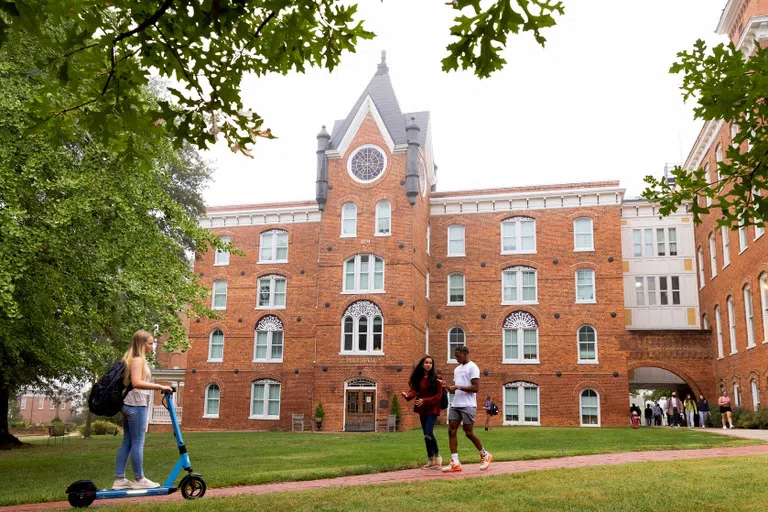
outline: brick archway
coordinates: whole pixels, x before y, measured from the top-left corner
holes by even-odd
[[[674,374],[684,381],[689,386],[697,398],[700,395],[706,395],[702,390],[701,386],[686,372],[677,366],[664,362],[653,360],[644,360],[630,363],[627,368],[627,372],[639,368],[646,367],[661,368]]]

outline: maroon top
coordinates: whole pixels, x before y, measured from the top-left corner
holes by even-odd
[[[429,389],[429,383],[427,377],[425,376],[420,383],[419,391],[410,390],[405,397],[409,401],[417,397],[423,400],[422,406],[414,406],[414,412],[415,412],[421,415],[440,415],[441,411],[440,406],[440,401],[442,394],[442,386],[438,380],[435,392]]]

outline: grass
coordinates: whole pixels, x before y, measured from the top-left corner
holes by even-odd
[[[325,434],[264,432],[188,433],[184,435],[194,470],[203,474],[209,488],[286,481],[297,481],[419,467],[426,458],[421,431],[415,430],[396,434]],[[576,455],[651,450],[685,449],[745,445],[757,442],[697,431],[662,429],[601,428],[597,429],[562,428],[498,428],[490,432],[480,431],[479,435],[496,460],[525,460]],[[29,448],[0,452],[0,473],[3,477],[3,485],[0,489],[0,505],[64,500],[65,485],[80,479],[92,479],[100,489],[111,485],[117,449],[121,441],[120,437],[100,436],[89,441],[72,438],[70,443],[47,446],[44,441],[33,442]],[[145,446],[145,474],[152,479],[163,482],[179,455],[172,434],[149,434]],[[475,461],[478,453],[462,435],[459,441],[459,454],[463,461]],[[447,429],[441,428],[435,431],[443,453],[447,454]]]
[[[350,511],[383,512],[425,510],[584,511],[629,511],[634,512],[668,510],[709,512],[732,511],[764,511],[768,497],[764,468],[768,461],[768,456],[747,457],[647,463],[572,469],[563,469],[457,480],[346,487],[322,490],[239,496],[228,498],[206,498],[196,501],[143,504],[108,508],[114,511],[206,512],[267,510],[275,512],[286,511]]]

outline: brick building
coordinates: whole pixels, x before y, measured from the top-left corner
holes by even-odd
[[[67,421],[72,413],[72,402],[58,397],[51,397],[29,391],[24,391],[17,399],[19,403],[20,413],[25,422],[35,425],[47,424],[57,417],[63,421]]]
[[[736,404],[753,411],[760,405],[760,394],[768,392],[768,272],[768,247],[763,226],[749,226],[742,229],[732,230],[716,227],[717,213],[712,211],[695,229],[696,251],[699,269],[699,293],[703,326],[711,330],[712,358],[714,362],[714,376],[718,390],[727,389]],[[768,0],[728,0],[716,29],[719,34],[728,35],[735,46],[749,56],[758,44],[765,46],[768,42]],[[717,164],[725,158],[726,151],[739,129],[736,123],[709,121],[704,126],[685,163],[687,169],[705,168],[710,182],[717,181]]]

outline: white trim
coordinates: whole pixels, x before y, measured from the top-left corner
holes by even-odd
[[[357,218],[357,207],[355,203],[350,201],[346,201],[348,202],[343,203],[341,209],[341,217],[340,234],[340,238],[356,238]],[[353,215],[354,223],[354,232],[345,234],[344,231],[344,226],[345,220],[353,220],[345,218],[345,207],[348,205],[352,205],[354,208],[354,217]]]
[[[724,120],[715,121],[711,120],[705,123],[700,134],[691,150],[687,159],[683,167],[685,170],[692,171],[699,168],[710,147],[711,147],[721,130]]]
[[[525,266],[512,266],[501,271],[501,305],[517,305],[521,304],[528,305],[538,305],[538,272],[536,268]],[[522,300],[523,292],[522,273],[533,271],[534,275],[534,286],[536,299],[530,301]],[[507,273],[514,275],[515,280],[515,284],[513,288],[516,298],[510,301],[504,299],[505,287],[504,278]]]
[[[228,266],[230,263],[230,251],[219,251],[217,248],[214,252],[214,262],[213,266]],[[231,243],[231,236],[221,236],[220,239],[223,243]]]
[[[579,394],[579,418],[581,427],[601,427],[601,406],[600,393],[596,389],[592,388],[584,388]],[[597,397],[597,424],[583,424],[583,392],[590,391],[594,392]]]
[[[384,356],[385,328],[383,314],[375,304],[371,303],[376,309],[371,308],[368,313],[357,316],[349,314],[349,306],[342,316],[341,321],[341,326],[340,347],[339,356],[346,356],[362,355],[371,356]],[[367,329],[366,346],[371,348],[363,351],[358,350],[359,336],[359,320],[364,317],[368,323]],[[345,320],[349,317],[352,321],[352,350],[345,350],[344,344],[345,340]],[[374,350],[374,318],[381,318],[381,346],[380,350]],[[355,304],[354,302],[350,307]]]
[[[523,365],[532,364],[540,364],[540,342],[538,325],[535,329],[520,327],[514,328],[502,328],[502,364],[519,364]],[[525,359],[525,346],[524,331],[526,330],[534,330],[536,337],[536,359],[529,360]],[[517,335],[517,340],[518,358],[516,359],[506,358],[506,331],[516,331]]]
[[[750,285],[748,283],[742,288],[745,314],[745,320],[747,332],[747,349],[752,348],[756,346],[755,340],[754,317],[754,307],[752,294]]]
[[[215,328],[210,332],[209,337],[209,346],[208,357],[207,362],[223,362],[224,342],[225,338],[223,330],[219,328]],[[222,358],[211,358],[211,350],[212,346],[213,336],[215,332],[221,332],[222,338],[222,345],[221,343],[222,351]]]
[[[280,414],[282,398],[282,386],[280,382],[272,379],[259,379],[251,383],[251,390],[249,404],[249,420],[268,420],[272,421],[280,419]],[[254,389],[258,385],[263,385],[264,387],[263,410],[264,414],[258,415],[253,414]],[[277,415],[269,415],[269,388],[276,385],[280,388],[280,393],[277,401],[278,403],[278,411]]]
[[[341,295],[356,294],[381,294],[385,293],[386,285],[386,264],[384,259],[372,253],[358,253],[344,260],[342,267],[342,288]],[[361,267],[361,256],[368,256],[369,260],[368,264],[369,268],[368,274],[369,278],[369,286],[366,290],[360,287]],[[347,289],[347,264],[353,259],[354,275],[354,279],[353,288]],[[376,276],[376,263],[379,259],[382,264],[382,272],[381,270],[382,279],[381,288],[376,288],[375,282]]]
[[[736,46],[736,48],[741,50],[748,58],[754,53],[755,47],[755,41],[759,42],[768,39],[768,16],[757,16],[750,18],[742,32],[741,36]]]
[[[574,248],[574,252],[595,252],[594,235],[594,220],[589,217],[581,217],[574,219],[573,223],[574,237],[573,235]],[[580,248],[577,247],[577,238],[576,223],[581,220],[589,220],[589,232],[591,244],[590,247]]]
[[[500,254],[505,255],[536,254],[537,252],[537,232],[536,219],[531,217],[523,216],[506,218],[500,222]],[[533,249],[522,250],[522,224],[525,223],[533,223]],[[520,248],[513,250],[504,250],[504,225],[515,225],[515,234],[514,238],[515,246]]]
[[[344,382],[344,391],[343,410],[342,421],[343,431],[346,431],[346,412],[347,394],[348,390],[374,390],[374,432],[377,418],[377,413],[378,407],[376,407],[376,403],[378,396],[377,382],[370,379],[359,379],[362,380],[367,380],[374,383],[372,386],[349,386],[350,381],[358,380],[357,377]]]
[[[599,364],[598,337],[597,330],[594,325],[590,324],[582,324],[577,330],[577,364]],[[595,359],[593,360],[585,359],[581,359],[580,339],[579,337],[581,329],[585,327],[588,327],[592,329],[595,337],[594,343]]]
[[[284,330],[254,330],[254,335],[253,356],[252,363],[283,363],[285,348],[285,337]],[[266,354],[266,358],[257,358],[256,355],[258,334],[264,331],[267,335]],[[282,332],[281,358],[272,358],[273,340],[273,332]]]
[[[289,234],[286,230],[278,229],[273,229],[260,233],[259,237],[258,256],[258,264],[267,264],[288,263],[288,250],[290,246],[288,239]],[[286,259],[277,260],[278,241],[278,237],[284,234],[286,237]],[[271,255],[273,259],[262,259],[262,247],[264,244],[264,237],[271,237]]]
[[[211,310],[226,310],[226,306],[228,290],[228,284],[227,280],[223,280],[219,279],[213,281],[211,290],[212,292],[212,305]],[[224,283],[224,293],[223,291],[224,299],[224,306],[215,306],[216,290],[216,283]],[[218,294],[221,295],[221,293]]]
[[[204,411],[203,418],[208,418],[215,419],[219,418],[219,414],[221,409],[221,389],[219,385],[215,383],[210,383],[205,386],[204,392]],[[216,386],[219,391],[219,395],[217,399],[218,403],[218,409],[219,413],[213,414],[208,414],[208,392],[212,386]]]
[[[452,272],[447,277],[447,306],[466,306],[466,277],[463,273],[459,272]],[[451,276],[462,276],[462,291],[463,301],[451,301]]]
[[[727,311],[729,323],[729,338],[730,346],[731,350],[730,355],[736,354],[738,351],[736,345],[736,338],[735,309],[735,305],[733,296],[728,296],[726,301],[727,305]]]
[[[768,343],[768,272],[763,272],[759,277],[759,286],[761,294],[761,304],[762,308],[761,312],[763,320],[763,331],[764,339],[762,343]]]
[[[447,257],[466,257],[466,227],[461,224],[452,224],[447,227],[447,246],[446,250]],[[462,232],[462,236],[461,240],[463,245],[463,251],[460,253],[451,253],[451,229],[456,227],[460,227]]]
[[[383,177],[387,171],[388,160],[386,155],[386,151],[374,144],[362,144],[352,151],[347,159],[347,170],[348,174],[355,182],[366,185],[374,183]],[[375,178],[368,180],[363,180],[355,176],[352,170],[351,166],[353,158],[361,151],[368,148],[373,148],[381,154],[384,160],[383,170]]]
[[[596,273],[594,269],[587,267],[581,268],[575,270],[574,274],[575,294],[575,304],[594,304],[597,302],[596,297]],[[578,281],[578,271],[584,271],[588,270],[592,272],[592,280],[593,300],[579,300],[578,289],[579,284]]]
[[[370,95],[367,95],[363,101],[338,145],[337,149],[327,150],[326,153],[329,159],[337,159],[342,157],[347,151],[368,112],[370,112],[383,138],[386,145],[390,152],[395,152],[395,149],[407,149],[407,145],[399,145],[396,147],[390,134]]]
[[[530,382],[524,381],[507,382],[502,387],[502,401],[503,405],[502,414],[502,419],[503,425],[541,426],[541,407],[540,386]],[[525,421],[525,393],[520,391],[526,388],[535,388],[537,392],[537,421],[533,422],[529,422]],[[506,420],[506,389],[517,389],[518,398],[518,421]]]
[[[724,341],[723,332],[722,315],[720,306],[716,305],[714,308],[715,316],[716,330],[716,334],[718,353],[718,359],[724,359]]]
[[[256,298],[256,310],[282,310],[286,309],[287,299],[287,277],[277,274],[263,275],[257,279]],[[276,283],[281,280],[285,282],[284,300],[285,304],[279,305],[275,305],[276,295]],[[260,305],[261,297],[261,282],[265,280],[269,280],[269,297],[267,305]]]
[[[733,22],[738,11],[737,7],[740,7],[742,3],[741,0],[728,0],[726,5],[723,9],[717,26],[715,32],[720,35],[728,35],[727,27],[729,27]]]
[[[306,223],[315,222],[320,222],[322,218],[322,213],[317,205],[280,207],[259,209],[257,205],[253,208],[245,208],[239,209],[235,206],[233,210],[217,212],[209,212],[197,219],[200,227],[208,229],[226,227],[228,228],[261,225]]]
[[[467,342],[466,331],[461,327],[457,325],[453,325],[448,331],[447,336],[447,354],[448,352],[447,363],[450,364],[458,364],[457,359],[450,357],[454,355],[455,349],[453,352],[451,349],[451,341],[450,336],[453,329],[458,329],[461,331],[463,339],[463,345],[466,346]]]

